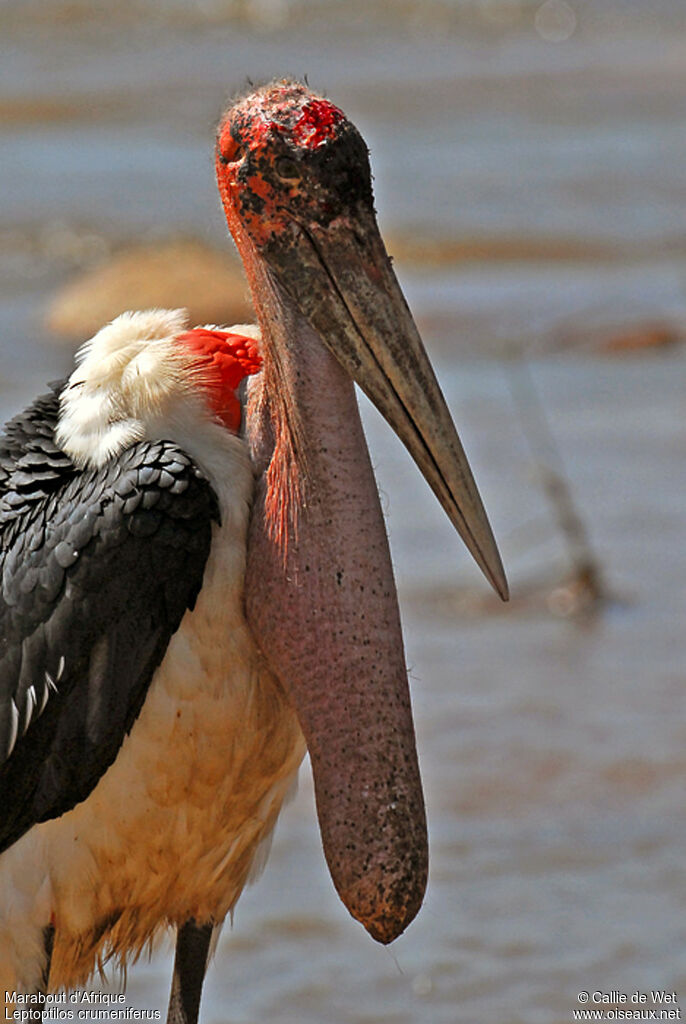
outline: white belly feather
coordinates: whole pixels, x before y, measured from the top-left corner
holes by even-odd
[[[258,846],[270,835],[284,798],[293,781],[306,748],[297,720],[258,652],[243,616],[242,599],[250,469],[241,451],[230,491],[219,495],[223,526],[216,529],[196,609],[186,614],[155,675],[140,714],[115,761],[86,800],[62,817],[34,827],[0,857],[0,991],[36,986],[42,961],[42,928],[51,921],[57,926],[49,988],[83,985],[99,960],[112,954],[134,957],[166,922],[181,923],[189,917],[220,922],[235,903],[245,883]],[[240,441],[232,437],[236,458]]]

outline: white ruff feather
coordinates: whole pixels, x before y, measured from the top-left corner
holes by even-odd
[[[183,312],[153,311],[120,317],[85,345],[62,406],[59,441],[81,464],[98,465],[138,438],[167,438],[179,444],[204,469],[219,499],[221,526],[215,525],[201,592],[193,612],[187,612],[153,679],[142,710],[115,761],[87,799],[63,816],[34,827],[0,857],[0,992],[37,989],[44,965],[42,930],[52,919],[57,925],[49,988],[83,986],[101,958],[134,959],[167,923],[180,924],[190,917],[219,924],[235,904],[263,845],[267,844],[283,801],[294,780],[306,747],[295,716],[257,649],[244,617],[242,601],[247,525],[254,482],[246,444],[215,421],[188,375],[182,347],[173,338],[186,327]],[[256,328],[239,327],[235,332],[256,336]]]
[[[139,440],[172,439],[182,446],[194,443],[199,427],[215,419],[207,403],[202,374],[193,355],[175,338],[189,328],[185,310],[154,310],[121,314],[80,348],[76,366],[63,393],[56,441],[80,467],[97,467]],[[259,329],[254,325],[239,325],[229,330],[259,339]],[[188,454],[195,456],[196,452],[186,447]]]

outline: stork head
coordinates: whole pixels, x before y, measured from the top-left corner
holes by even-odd
[[[314,221],[326,226],[336,217],[345,216],[360,203],[372,209],[371,174],[364,141],[342,111],[327,100],[313,95],[299,83],[275,83],[245,98],[234,106],[220,127],[217,143],[218,178],[223,198],[234,208],[239,221],[259,248],[284,242],[296,223],[306,226]]]
[[[239,99],[222,120],[217,136],[216,163],[218,184],[228,222],[254,289],[258,262],[267,267],[271,283],[296,306],[351,377],[362,387],[407,447],[482,571],[503,599],[507,597],[507,583],[493,535],[462,446],[411,315],[394,274],[375,220],[367,147],[361,136],[340,109],[299,83],[280,80]],[[270,343],[270,326],[256,302],[267,357]]]

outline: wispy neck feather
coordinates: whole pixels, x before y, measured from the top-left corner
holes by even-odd
[[[266,473],[265,517],[268,535],[282,550],[285,558],[290,537],[297,540],[300,509],[304,502],[308,471],[306,438],[296,398],[299,383],[308,372],[301,345],[303,332],[313,333],[268,272],[257,263],[259,280],[250,282],[258,285],[260,301],[258,305],[263,347],[263,368],[259,383],[250,390],[247,422],[249,439],[257,469]]]

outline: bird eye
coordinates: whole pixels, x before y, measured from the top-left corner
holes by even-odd
[[[294,179],[298,179],[302,176],[298,165],[293,159],[286,157],[279,157],[275,163],[275,170],[279,177],[290,180]]]

